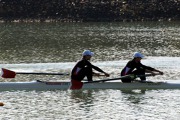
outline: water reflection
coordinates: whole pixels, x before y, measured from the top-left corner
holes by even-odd
[[[94,102],[93,101],[97,99],[94,97],[98,97],[100,98],[101,94],[102,90],[100,90],[101,92],[99,93],[98,90],[73,90],[75,91],[71,91],[71,99],[75,100],[76,103],[81,103],[82,106],[84,106],[88,107],[85,105],[92,106]],[[128,101],[132,103],[137,104],[144,100],[144,98],[143,98],[146,93],[146,90],[117,90],[115,94],[117,95],[115,97],[114,95],[111,99],[113,102],[113,99],[119,99],[121,97],[126,101]],[[110,92],[115,90],[103,90],[104,92],[108,92],[108,94],[106,96],[110,96],[110,95],[109,91]],[[121,91],[121,95],[119,94]],[[108,97],[106,98],[108,101]],[[99,97],[98,95],[99,95],[100,95]]]
[[[90,104],[94,98],[93,95],[94,90],[72,90],[71,93],[71,99],[77,100],[76,101],[77,103],[82,102],[86,102]]]
[[[137,104],[142,103],[140,102],[144,100],[143,95],[145,95],[146,91],[147,90],[143,90],[139,89],[140,90],[121,90],[123,97],[124,100],[125,98],[125,101],[128,101],[134,104]]]
[[[93,94],[94,90],[75,90],[71,91],[71,99],[75,102],[72,102],[76,104],[79,106],[74,109],[78,109],[82,110],[82,108],[84,112],[90,113],[91,109],[92,106],[93,108],[94,104],[94,99]]]

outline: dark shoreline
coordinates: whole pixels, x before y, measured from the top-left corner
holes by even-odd
[[[111,20],[106,21],[102,20],[104,21],[99,21],[93,20],[95,21],[89,20],[91,21],[76,20],[67,20],[69,19],[65,20],[53,20],[51,19],[52,20],[49,19],[43,20],[35,19],[24,20],[20,19],[22,20],[15,19],[17,20],[13,19],[15,20],[0,20],[0,23],[78,23],[93,22],[163,22],[161,21],[170,22],[174,22],[179,21],[179,19],[175,20],[177,19],[174,20],[170,19],[166,20],[168,19],[151,20],[147,19],[149,20],[143,20],[145,19],[139,20],[129,20],[125,19],[120,21],[109,21]]]
[[[129,0],[118,0],[120,1],[114,0],[76,0],[33,0],[0,0],[0,22],[121,22],[144,21],[180,21],[180,0],[135,0],[137,1]]]

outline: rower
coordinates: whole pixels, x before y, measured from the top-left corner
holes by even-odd
[[[150,73],[154,75],[155,75],[155,72],[157,72],[162,75],[163,75],[163,72],[149,66],[144,65],[141,63],[141,59],[145,57],[141,54],[142,53],[136,52],[133,55],[133,59],[129,61],[128,62],[124,68],[123,68],[121,72],[121,76],[124,76],[129,74],[140,75],[141,77],[140,76],[141,81],[145,81],[146,79],[145,73],[148,72],[146,73]],[[122,79],[122,82],[131,82],[135,79],[131,79],[127,78],[128,79]]]
[[[88,82],[89,81],[93,81],[92,78],[93,75],[99,76],[101,74],[93,72],[92,69],[93,69],[99,72],[104,73],[105,76],[107,77],[111,76],[109,74],[103,71],[103,70],[96,66],[91,64],[90,61],[91,57],[95,54],[89,50],[85,50],[82,54],[82,59],[76,63],[76,64],[72,70],[71,75],[71,89],[79,89],[79,87],[82,87],[83,83],[81,81],[85,78],[83,77],[87,77]]]

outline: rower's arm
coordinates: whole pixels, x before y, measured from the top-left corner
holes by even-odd
[[[154,69],[155,72],[159,72],[161,75],[165,74],[163,72],[156,69]]]
[[[104,73],[105,76],[107,77],[111,76],[109,74],[105,72],[101,69],[98,67],[91,64],[92,68],[99,72]],[[95,75],[97,75],[98,76],[96,72]]]
[[[155,72],[157,72],[161,74],[162,76],[163,74],[163,72],[156,69],[153,70],[153,71],[146,69],[146,72],[151,73],[153,75],[155,75],[154,71]]]

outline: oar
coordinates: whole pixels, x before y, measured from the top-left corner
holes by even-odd
[[[83,82],[84,84],[91,83],[103,82],[110,81],[119,80],[124,79],[128,79],[126,78],[131,79],[135,79],[137,77],[134,75],[125,75],[127,76],[117,77],[119,78],[106,79],[99,80],[93,81]]]
[[[95,81],[83,82],[84,84],[91,83],[103,82],[110,81],[118,80],[127,79],[134,79],[140,77],[145,77],[143,76],[149,77],[149,76],[162,75],[158,73],[153,74],[155,75],[151,74],[139,75],[129,74],[131,75],[126,75],[121,77],[109,79],[97,80]]]
[[[132,74],[120,77],[116,78],[109,79],[105,79],[93,81],[83,82],[78,82],[80,81],[74,82],[76,83],[72,86],[71,87],[70,89],[81,89],[83,86],[83,84],[93,83],[97,83],[109,81],[119,80],[126,79],[134,79],[138,77],[144,77],[142,76],[150,77],[148,76],[162,75],[158,73],[154,74],[155,75],[151,74],[139,75],[136,75]]]
[[[69,75],[69,73],[49,73],[35,72],[16,72],[3,68],[2,68],[1,72],[1,76],[4,78],[15,78],[16,74],[28,74],[41,75]]]

